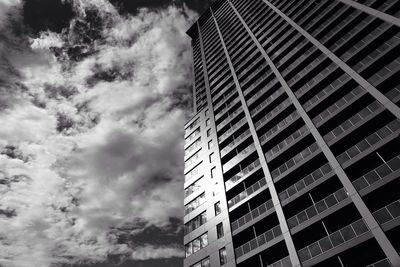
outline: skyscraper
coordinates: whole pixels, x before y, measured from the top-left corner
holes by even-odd
[[[400,1],[364,0],[216,0],[187,32],[192,39],[195,114],[185,127],[185,232],[184,241],[186,253],[184,267],[227,266],[253,267],[280,266],[400,266],[400,137]]]

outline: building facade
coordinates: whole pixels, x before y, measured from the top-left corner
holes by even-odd
[[[216,0],[187,32],[192,41],[195,115],[185,124],[185,208],[184,223],[185,267],[230,266],[248,267],[287,266],[400,266],[400,57],[400,0]]]

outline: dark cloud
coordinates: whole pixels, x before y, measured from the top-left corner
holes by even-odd
[[[74,16],[73,6],[70,1],[54,0],[23,0],[23,16],[25,25],[31,29],[32,33],[36,35],[43,31],[47,31],[48,30],[59,33],[65,28],[69,27],[70,22]]]
[[[110,0],[110,2],[118,8],[120,12],[124,14],[128,13],[133,14],[137,14],[139,11],[139,9],[144,7],[152,9],[157,9],[165,7],[169,5],[174,4],[178,6],[185,4],[191,9],[197,11],[195,12],[201,13],[211,4],[212,0]]]
[[[100,64],[95,64],[93,68],[92,69],[93,75],[87,78],[86,82],[89,87],[94,87],[97,83],[102,82],[112,82],[116,80],[121,80],[132,79],[133,77],[133,67],[126,66],[124,67],[118,66],[106,67],[108,66],[103,66]]]
[[[22,151],[15,146],[11,145],[7,145],[0,151],[0,155],[5,155],[12,159],[19,159],[25,162],[26,162],[30,159],[29,158],[26,154],[25,156]]]

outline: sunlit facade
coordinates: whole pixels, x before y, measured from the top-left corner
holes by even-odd
[[[255,0],[221,0],[214,3],[187,32],[192,41],[193,59],[193,90],[195,115],[185,124],[185,210],[184,223],[185,267],[232,266],[246,267],[319,266],[373,267],[384,266],[400,266],[400,137],[400,1],[364,0],[357,1],[345,0],[283,0],[279,1]]]

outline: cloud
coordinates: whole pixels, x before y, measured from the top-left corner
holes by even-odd
[[[58,3],[58,8],[72,8],[73,17],[58,22],[52,14],[47,23],[45,10],[42,20],[32,26],[24,17],[23,2],[0,2],[8,11],[4,13],[17,15],[0,22],[0,26],[13,26],[1,36],[8,43],[0,47],[0,54],[5,60],[0,70],[0,219],[0,265],[8,267],[45,266],[68,264],[88,264],[117,258],[121,261],[182,257],[181,236],[183,165],[183,124],[187,118],[190,103],[191,67],[189,40],[184,34],[195,18],[193,11],[172,5],[160,10],[140,9],[136,15],[121,15],[108,1],[77,0]],[[35,11],[48,2],[35,0]],[[153,237],[156,232],[165,237],[164,242]],[[174,238],[166,237],[171,230]],[[20,27],[21,33],[14,27]]]
[[[178,257],[183,257],[183,253],[181,248],[165,247],[160,247],[149,246],[145,247],[141,247],[135,250],[131,255],[132,259],[137,260],[159,259],[165,258]]]

